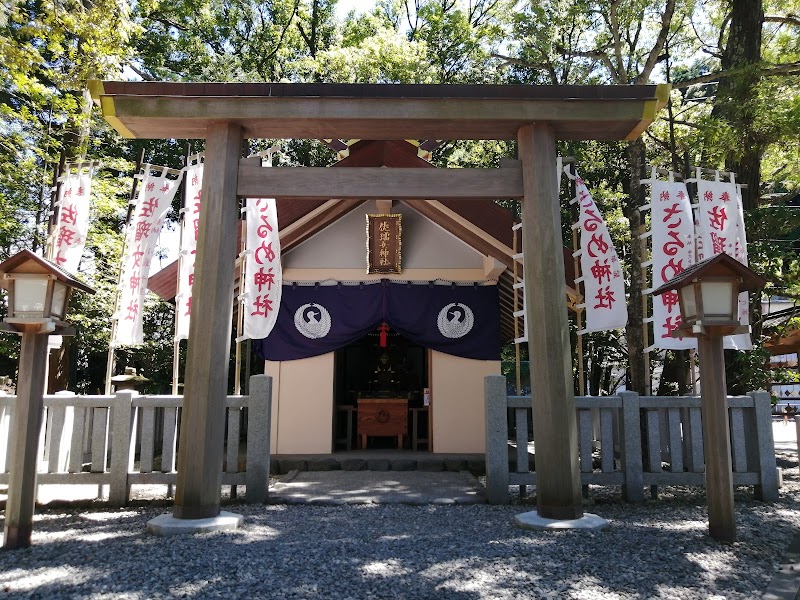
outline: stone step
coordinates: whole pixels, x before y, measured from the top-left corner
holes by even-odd
[[[389,453],[374,451],[357,451],[324,455],[274,455],[270,461],[270,475],[282,475],[292,471],[402,471],[453,472],[468,471],[477,476],[485,474],[485,458],[483,454],[437,454],[418,452],[404,452],[398,451]]]

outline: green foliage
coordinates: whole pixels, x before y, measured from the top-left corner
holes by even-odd
[[[792,296],[800,296],[800,254],[798,254],[798,240],[800,236],[800,224],[797,220],[797,208],[775,206],[765,206],[746,214],[746,224],[748,235],[748,255],[750,267],[765,276],[768,280],[765,295]]]
[[[0,259],[24,247],[43,247],[53,166],[62,148],[73,158],[102,159],[103,167],[94,183],[92,222],[80,276],[99,291],[96,296],[75,296],[72,315],[81,330],[74,344],[80,390],[93,392],[102,385],[127,200],[134,163],[145,148],[147,162],[179,168],[186,153],[186,140],[122,140],[90,108],[82,91],[88,78],[138,77],[158,80],[389,83],[427,83],[622,84],[685,80],[717,71],[727,43],[730,1],[616,0],[606,3],[560,0],[377,0],[371,10],[336,20],[336,0],[143,0],[130,5],[114,0],[44,2],[27,0],[4,4],[0,32]],[[664,110],[645,135],[648,162],[682,169],[685,163],[719,168],[757,144],[770,201],[747,216],[751,266],[769,278],[768,293],[800,296],[800,264],[796,213],[780,203],[800,188],[800,87],[797,72],[762,77],[764,68],[800,61],[800,28],[780,18],[800,13],[798,0],[764,0],[765,14],[777,17],[764,24],[760,63],[733,70],[727,89],[712,81],[672,92],[673,123]],[[635,256],[638,193],[630,194],[631,167],[626,143],[572,142],[559,144],[559,153],[574,158],[608,224],[630,284]],[[119,369],[132,364],[152,380],[151,390],[166,390],[171,372],[172,306],[149,299],[145,315],[146,345],[119,352]],[[585,336],[586,367],[593,393],[613,392],[619,367],[627,360],[628,342],[615,332]],[[515,156],[514,141],[443,141],[432,160],[439,167],[497,167],[501,158]],[[285,165],[328,166],[336,155],[317,139],[284,141]],[[730,379],[738,389],[756,384],[763,367],[763,349],[731,357]],[[571,208],[561,201],[564,245],[572,246]],[[0,356],[14,357],[16,339],[0,338]],[[262,149],[273,140],[251,140],[251,151]],[[519,202],[507,202],[505,206],[519,215]],[[202,141],[191,141],[193,153],[202,151]],[[563,182],[562,201],[570,195]],[[735,114],[746,115],[746,128]],[[177,199],[170,218],[177,219]]]
[[[416,16],[409,31],[409,41],[424,41],[429,51],[428,59],[435,73],[435,79],[441,83],[488,83],[497,81],[496,72],[489,67],[492,52],[496,50],[503,37],[504,30],[500,18],[510,8],[510,4],[502,1],[492,2],[481,0],[471,4],[469,8],[454,1],[427,0],[415,2]]]
[[[296,70],[304,78],[315,78],[321,81],[343,83],[431,83],[433,80],[426,63],[427,47],[424,42],[409,41],[398,31],[374,17],[368,20],[368,28],[358,32],[354,32],[355,26],[351,20],[345,44],[319,52],[315,57],[309,56],[294,63]]]
[[[769,390],[772,377],[772,372],[768,369],[769,351],[762,344],[763,340],[759,340],[754,345],[754,349],[749,351],[725,351],[726,377],[729,395],[743,395],[755,390]]]

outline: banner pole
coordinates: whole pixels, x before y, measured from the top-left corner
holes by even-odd
[[[245,217],[241,219],[240,228],[240,243],[238,260],[239,264],[238,295],[236,292],[234,296],[236,311],[236,325],[235,358],[234,395],[241,395],[241,388],[242,341],[244,319],[244,314],[242,303],[239,298],[244,292],[245,268],[246,262],[244,258],[244,252],[246,248],[247,228],[247,215],[244,209],[246,206],[247,199],[243,199],[243,210]]]
[[[181,204],[182,208],[179,212],[179,221],[180,227],[179,244],[178,265],[176,282],[175,323],[175,334],[173,344],[172,389],[171,387],[172,395],[178,395],[179,391],[180,347],[180,340],[177,335],[178,312],[180,308],[177,298],[177,292],[180,287],[180,277],[183,258],[181,251],[183,244],[183,237],[185,233],[185,212],[187,189],[187,174],[186,169],[189,165],[191,153],[191,144],[187,144],[183,162],[184,169],[181,184]]]
[[[692,198],[697,197],[698,191],[697,184],[689,181],[692,177],[693,171],[699,180],[702,171],[700,168],[691,166],[689,159],[688,153],[684,155],[684,181],[686,182],[687,192],[689,197],[690,207],[692,204]],[[696,349],[689,349],[689,373],[691,381],[692,396],[698,396],[696,367],[697,361],[697,356]],[[695,225],[693,240],[694,247],[693,258],[695,262],[697,259],[697,245],[698,241],[696,225],[697,221],[695,210],[691,210],[692,220]],[[697,200],[699,204],[699,196]]]
[[[136,198],[138,183],[137,177],[142,169],[145,153],[144,147],[136,163],[129,199],[125,223],[125,236],[124,234],[117,281],[117,288],[115,294],[114,307],[112,315],[112,326],[109,341],[109,345],[105,378],[105,394],[110,396],[112,384],[111,379],[114,372],[116,364],[116,359],[114,341],[117,332],[119,315],[123,267],[122,263],[127,249],[127,237]]]
[[[520,344],[515,341],[519,338],[519,317],[514,316],[515,356],[515,385],[516,395],[521,395],[521,367]],[[519,310],[519,289],[514,285],[513,288],[513,310],[512,314]],[[513,239],[513,254],[516,255],[519,251],[518,231],[512,229]],[[518,282],[518,261],[514,257],[513,268],[513,278],[514,284]]]
[[[586,395],[585,376],[585,369],[583,349],[582,318],[583,309],[576,307],[575,311],[576,317],[576,349],[578,365],[578,391],[580,396]],[[579,248],[577,229],[572,228],[571,232],[573,249],[573,266],[576,279],[581,276],[579,257],[575,255]],[[570,173],[570,196],[572,200],[577,197],[576,180],[576,171],[574,162],[570,162],[568,166]],[[579,208],[576,204],[571,210],[574,222],[579,222]],[[576,284],[576,292],[579,292],[578,287]]]
[[[652,395],[652,375],[650,365],[650,353],[648,349],[650,345],[648,325],[646,321],[646,317],[648,313],[648,294],[642,294],[641,298],[642,308],[642,325],[644,365],[644,395]],[[642,150],[640,165],[641,163],[639,178],[644,180],[647,176],[646,169],[646,154]],[[647,256],[647,243],[646,238],[639,238],[640,249],[640,256],[646,260]],[[645,279],[642,283],[643,287],[646,288],[646,271],[642,269],[642,278]],[[643,197],[643,189],[640,181],[639,197]]]
[[[57,204],[62,184],[60,180],[66,167],[66,156],[63,149],[60,154],[58,166],[54,170],[51,190],[50,209],[48,221],[46,245],[45,257],[52,262],[55,252],[54,236],[55,234],[59,208]]]

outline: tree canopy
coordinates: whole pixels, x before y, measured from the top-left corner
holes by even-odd
[[[518,83],[543,85],[673,83],[671,103],[640,141],[629,144],[563,143],[559,151],[576,159],[580,173],[592,185],[626,263],[626,277],[632,298],[646,287],[639,263],[645,259],[637,239],[646,224],[638,208],[642,201],[638,179],[643,160],[681,173],[690,165],[733,170],[744,184],[751,263],[770,277],[769,293],[797,299],[800,295],[800,230],[796,216],[800,183],[800,3],[796,0],[610,0],[376,0],[360,10],[341,15],[335,0],[144,0],[130,4],[121,0],[71,1],[5,0],[0,15],[0,259],[22,248],[41,249],[45,242],[52,178],[62,150],[68,160],[101,160],[94,197],[91,227],[81,275],[106,294],[75,301],[75,319],[83,332],[77,341],[77,372],[72,384],[93,392],[102,377],[91,366],[105,361],[111,305],[134,163],[144,148],[147,161],[178,168],[186,151],[186,140],[147,142],[121,139],[93,112],[85,91],[87,78],[184,81],[394,83]],[[633,302],[626,336],[594,334],[589,343],[609,350],[593,354],[617,363],[630,362],[629,384],[642,388],[646,369],[641,352],[642,311]],[[514,143],[444,141],[433,155],[438,166],[490,166],[515,152]],[[170,319],[170,307],[153,301],[147,320],[153,339],[144,350],[131,350],[127,357],[163,382],[168,340],[156,335]],[[335,154],[319,140],[295,140],[286,145],[286,161],[299,165],[328,165]],[[12,341],[2,340],[3,369],[12,369],[15,348]],[[269,141],[252,141],[254,151]],[[570,245],[568,225],[563,233]]]

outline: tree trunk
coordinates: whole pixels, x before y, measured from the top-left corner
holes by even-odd
[[[670,350],[665,353],[665,357],[663,363],[663,368],[657,393],[658,396],[665,396],[676,395],[681,396],[688,393],[689,370],[688,355],[688,350]]]
[[[626,332],[630,378],[630,390],[642,394],[649,394],[649,371],[647,359],[644,354],[645,342],[643,328],[643,315],[642,291],[645,287],[645,274],[641,265],[644,260],[639,235],[645,232],[645,225],[639,208],[642,204],[642,194],[640,180],[644,164],[645,148],[644,143],[640,138],[629,143],[627,151],[631,179],[629,191],[630,200],[625,207],[625,215],[629,221],[631,236],[629,253],[630,269],[629,299],[628,306],[628,321]]]
[[[72,122],[64,132],[63,145],[67,162],[85,158],[86,149],[90,132],[90,118],[92,107],[92,100],[88,90],[83,90],[80,100],[82,108],[78,122]],[[73,354],[72,350],[73,342],[72,337],[63,337],[60,348],[50,350],[48,361],[47,393],[51,394],[68,389],[71,382],[71,367],[73,360]]]
[[[760,80],[759,65],[761,58],[762,28],[764,21],[763,0],[732,0],[727,43],[722,53],[721,66],[723,71],[736,70],[736,75],[720,79],[713,114],[728,121],[737,133],[738,147],[729,152],[725,162],[727,169],[737,173],[739,182],[748,186],[741,191],[745,210],[757,208],[759,203],[760,167],[763,144],[759,139],[753,124],[757,109],[754,100]]]

